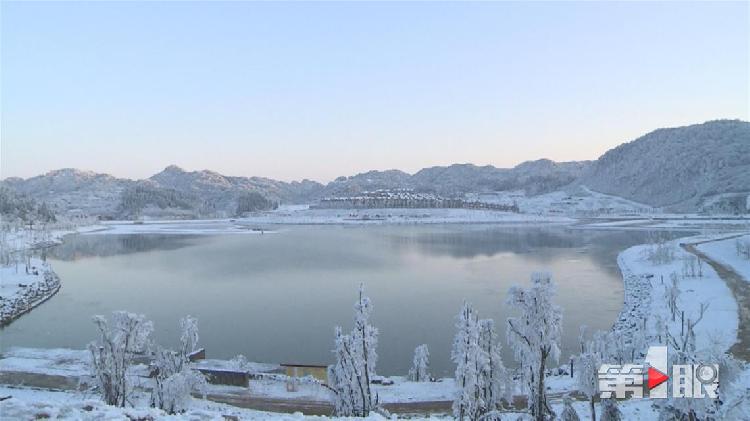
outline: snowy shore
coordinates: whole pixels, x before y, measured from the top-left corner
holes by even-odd
[[[0,267],[0,326],[6,325],[48,299],[60,290],[60,281],[58,276],[53,272],[48,264],[38,259],[30,259],[28,264],[22,263],[7,267]]]
[[[679,314],[674,318],[663,299],[674,277],[680,290],[679,307],[685,318],[694,320],[699,316],[701,303],[707,303],[708,307],[701,322],[696,326],[696,342],[699,348],[717,347],[724,353],[737,341],[740,321],[738,305],[732,291],[716,271],[708,264],[700,266],[700,275],[688,273],[686,269],[695,256],[682,245],[701,243],[695,247],[718,261],[730,266],[750,281],[750,266],[736,254],[734,240],[739,233],[694,236],[665,242],[660,245],[646,244],[632,247],[619,253],[618,260],[625,288],[624,306],[613,329],[623,341],[643,347],[665,342],[662,333],[667,328],[679,332],[683,315]],[[0,387],[0,397],[13,396],[0,402],[0,419],[34,418],[39,415],[72,419],[118,419],[132,416],[156,419],[220,419],[225,416],[241,419],[324,419],[328,417],[305,416],[300,413],[284,414],[239,408],[202,399],[194,399],[192,408],[185,414],[173,416],[152,408],[115,408],[103,404],[97,397],[78,392],[46,391]],[[88,368],[83,363],[85,351],[72,351],[76,356],[55,350],[37,350],[39,358],[17,355],[3,355],[0,361],[0,380],[12,371],[65,376],[87,376]],[[142,224],[118,223],[107,224],[107,229],[92,234],[167,233],[212,234],[229,232],[248,233],[247,228],[237,228],[236,223],[244,224],[247,220],[227,221],[150,222]],[[454,392],[451,379],[445,379],[440,383],[417,383],[394,377],[394,386],[376,386],[382,402],[388,404],[428,402],[444,404],[451,399]],[[236,387],[214,387],[213,392],[264,399],[283,399],[307,401],[325,404],[326,391],[312,386],[290,394],[284,382],[271,379],[258,379],[246,390],[238,391]],[[619,405],[625,420],[656,419],[657,415],[648,399],[624,401]],[[547,381],[551,394],[570,392],[574,386],[568,376],[553,376]],[[581,419],[589,419],[586,402],[574,402]],[[652,258],[658,246],[670,257],[661,260]],[[551,402],[559,414],[562,405],[557,394]],[[374,413],[368,419],[386,419]]]
[[[634,334],[645,333],[645,339],[651,344],[664,343],[665,339],[663,333],[668,328],[673,331],[680,331],[683,315],[677,313],[674,318],[665,300],[666,292],[674,278],[680,291],[678,302],[680,312],[684,312],[684,320],[695,320],[699,317],[701,302],[708,305],[702,320],[696,327],[696,344],[700,350],[716,346],[725,352],[736,342],[739,320],[737,303],[730,289],[712,267],[703,263],[699,275],[685,274],[685,268],[692,262],[698,264],[695,256],[682,248],[679,244],[689,244],[712,238],[708,236],[696,236],[674,240],[663,243],[664,250],[670,257],[661,261],[655,261],[649,257],[656,245],[646,244],[632,247],[620,253],[618,257],[618,264],[621,270],[625,287],[625,297],[623,309],[613,329],[626,337],[628,342],[634,340]]]
[[[49,263],[37,258],[25,257],[20,255],[35,249],[42,248],[61,243],[65,235],[77,233],[92,232],[103,228],[96,226],[86,226],[84,227],[72,227],[53,230],[21,231],[6,233],[3,243],[12,262],[7,266],[0,266],[0,326],[5,326],[50,298],[58,292],[61,286],[60,280]]]
[[[464,209],[440,209],[436,208],[422,209],[400,208],[378,209],[310,209],[305,205],[295,207],[285,207],[273,212],[258,213],[238,220],[241,224],[344,224],[348,225],[355,224],[437,224],[506,223],[512,224],[525,223],[548,223],[567,224],[575,222],[575,219],[560,215],[546,215],[526,213],[518,213],[488,210]]]

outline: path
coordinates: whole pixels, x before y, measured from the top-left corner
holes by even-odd
[[[720,239],[708,240],[687,244],[679,244],[683,249],[701,259],[710,265],[727,285],[730,289],[738,305],[738,313],[739,319],[737,337],[737,342],[730,348],[730,352],[736,357],[746,361],[750,361],[750,283],[731,268],[713,259],[704,253],[697,249],[697,245],[715,241],[720,241],[727,240],[744,235],[744,233],[736,236],[724,237]]]

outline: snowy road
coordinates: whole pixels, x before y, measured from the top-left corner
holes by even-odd
[[[689,244],[681,244],[683,249],[703,260],[711,266],[730,289],[737,303],[739,320],[737,335],[737,342],[730,348],[730,352],[736,357],[746,361],[750,361],[750,283],[730,267],[719,262],[713,259],[697,248],[698,245],[715,241],[722,241],[731,239],[739,236],[732,237],[726,237],[719,239],[703,241]]]

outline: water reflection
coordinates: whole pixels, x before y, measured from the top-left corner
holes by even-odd
[[[277,362],[289,360],[312,363],[331,363],[334,325],[348,329],[352,322],[352,307],[358,284],[364,281],[374,304],[373,323],[380,329],[379,370],[385,374],[404,374],[409,368],[414,347],[425,342],[430,348],[434,373],[448,376],[453,370],[449,355],[454,331],[454,318],[464,299],[473,302],[481,317],[493,318],[502,329],[509,314],[503,303],[509,286],[527,283],[532,270],[550,270],[559,286],[556,300],[564,310],[563,354],[575,351],[578,328],[583,323],[594,329],[609,329],[622,304],[622,283],[615,259],[621,249],[647,241],[648,232],[594,232],[556,228],[475,226],[404,226],[295,226],[267,235],[180,236],[160,235],[99,235],[68,237],[64,244],[51,250],[50,258],[64,285],[58,295],[2,331],[2,346],[83,347],[96,335],[90,316],[123,309],[146,314],[155,323],[157,340],[166,345],[178,342],[177,321],[188,313],[200,319],[201,339],[210,357],[229,358],[241,352],[251,360]],[[514,366],[510,350],[506,347],[503,356],[507,365]]]
[[[56,246],[46,250],[47,257],[58,260],[71,261],[92,257],[102,257],[158,250],[172,250],[189,246],[200,236],[176,235],[162,235],[158,234],[148,235],[115,235],[81,235],[67,236],[62,244]]]

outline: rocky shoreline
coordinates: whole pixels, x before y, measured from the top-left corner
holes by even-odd
[[[20,277],[15,275],[10,282],[17,282],[12,294],[0,297],[0,327],[6,326],[16,319],[52,297],[60,290],[61,284],[59,276],[54,272],[49,264],[45,262],[40,262],[34,259],[29,269],[31,273]]]

